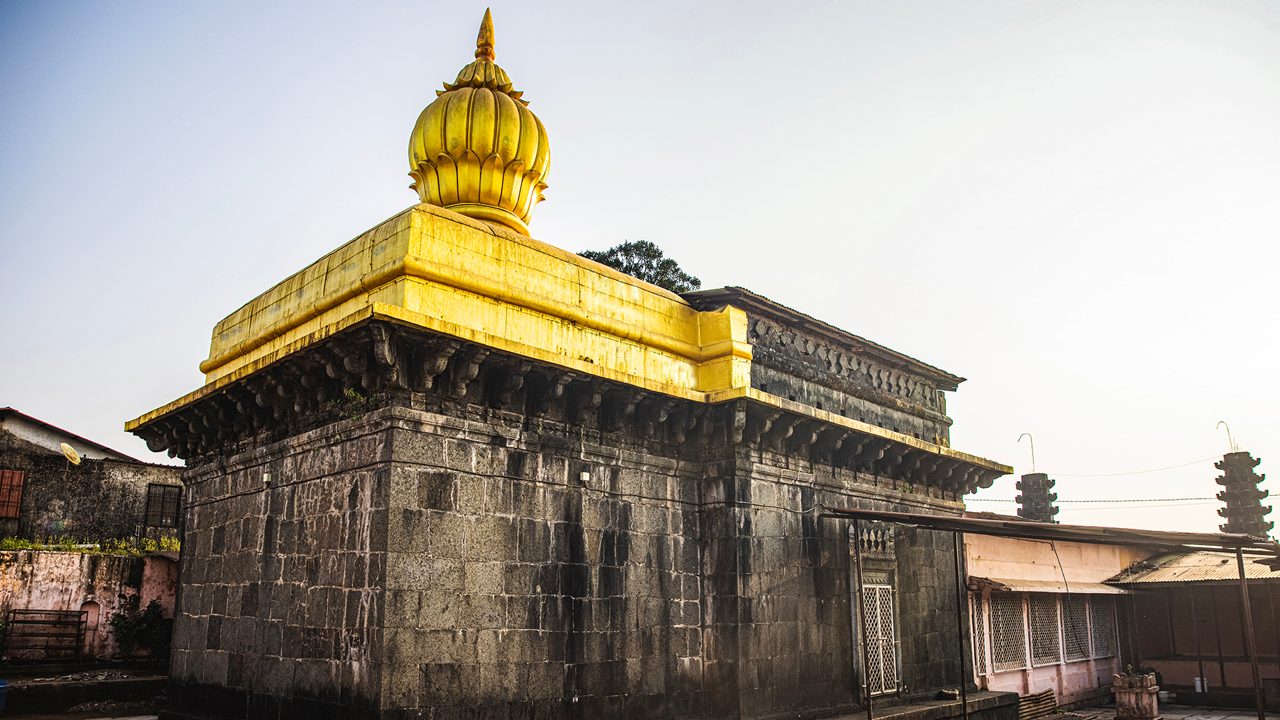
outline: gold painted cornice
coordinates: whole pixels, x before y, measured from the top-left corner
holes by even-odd
[[[437,98],[425,108],[417,120],[409,141],[410,176],[422,202],[441,207],[490,223],[496,223],[527,236],[531,207],[543,199],[549,165],[549,142],[545,128],[513,85],[506,71],[495,63],[494,34],[490,11],[486,10],[477,39],[476,60],[462,69],[453,83],[445,83]]]
[[[229,376],[240,377],[286,347],[291,352],[325,337],[376,306],[381,314],[400,313],[399,319],[421,328],[605,378],[688,399],[702,400],[707,392],[749,385],[751,349],[746,339],[746,314],[735,308],[699,312],[677,295],[550,245],[440,208],[419,204],[378,225],[259,296],[215,325],[209,358],[199,365],[208,385]]]

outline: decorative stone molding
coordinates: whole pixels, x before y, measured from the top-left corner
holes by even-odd
[[[374,321],[337,334],[144,424],[135,430],[152,448],[198,464],[218,452],[245,447],[264,437],[290,433],[363,412],[378,395],[398,394],[418,404],[451,403],[522,413],[534,418],[556,418],[603,432],[628,430],[657,443],[706,445],[716,438],[763,453],[798,454],[815,462],[870,475],[953,498],[991,484],[1000,471],[836,425],[796,412],[760,404],[747,398],[713,404],[699,403],[532,362],[527,359],[406,326]]]

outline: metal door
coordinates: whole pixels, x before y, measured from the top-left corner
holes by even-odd
[[[868,687],[872,695],[896,692],[898,687],[898,665],[893,590],[890,585],[865,585],[862,592],[866,610],[867,638]]]

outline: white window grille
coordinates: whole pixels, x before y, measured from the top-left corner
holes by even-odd
[[[1103,596],[1093,597],[1091,614],[1092,634],[1092,656],[1096,658],[1109,657],[1116,655],[1118,645],[1116,629],[1115,602],[1113,597]]]
[[[1062,612],[1064,647],[1064,655],[1067,662],[1083,660],[1090,657],[1089,627],[1088,623],[1089,613],[1088,600],[1082,596],[1067,596],[1062,599]]]
[[[1014,593],[992,593],[989,599],[992,654],[992,666],[995,671],[1021,669],[1027,667],[1027,653],[1025,616],[1023,595]]]
[[[1037,593],[1029,595],[1029,612],[1032,653],[1032,665],[1039,666],[1061,663],[1061,647],[1059,629],[1058,599],[1056,595]]]
[[[984,675],[988,672],[985,611],[985,604],[981,595],[973,595],[971,605],[971,627],[973,635],[972,648],[973,657],[972,659],[975,676]]]
[[[898,684],[897,655],[893,592],[892,587],[887,585],[864,585],[863,594],[867,627],[867,658],[868,686],[872,694],[881,694],[895,692]]]

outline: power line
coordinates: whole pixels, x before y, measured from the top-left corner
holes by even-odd
[[[1143,504],[1166,502],[1201,501],[1215,500],[1215,497],[1182,497],[1178,498],[1149,498],[1115,499],[1061,500],[1057,500],[1056,503],[1073,504],[1088,504],[1111,503]],[[1015,503],[1019,501],[1015,499],[999,498],[969,498],[968,502],[992,502]]]
[[[1058,477],[1115,477],[1144,474],[1192,466],[1217,459],[1220,455],[1214,455],[1209,457],[1180,464],[1144,470],[1126,472],[1106,473],[1058,473],[1052,472],[1046,473],[1051,476]]]

